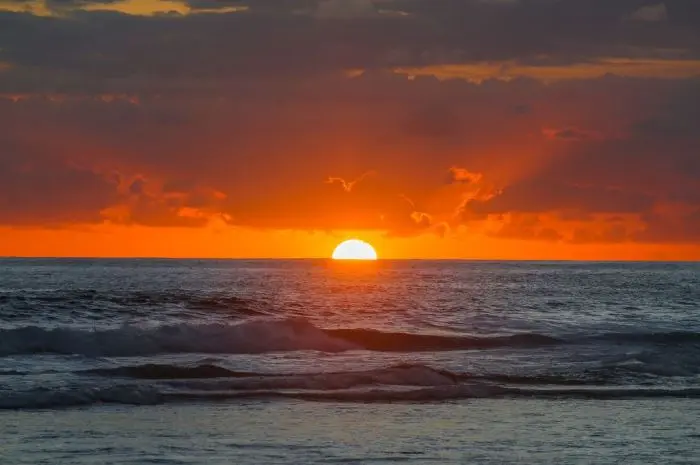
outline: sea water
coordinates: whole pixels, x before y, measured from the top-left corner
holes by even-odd
[[[0,463],[91,463],[293,464],[322,463],[697,463],[700,445],[700,265],[691,263],[634,263],[391,261],[344,263],[323,260],[259,261],[0,259]]]

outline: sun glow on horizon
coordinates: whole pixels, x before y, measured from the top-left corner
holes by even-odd
[[[332,257],[335,260],[377,260],[377,254],[373,247],[368,243],[361,240],[351,239],[352,240],[347,240],[338,245],[333,252]]]

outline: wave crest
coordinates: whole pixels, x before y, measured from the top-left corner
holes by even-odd
[[[301,318],[283,320],[275,319],[254,319],[235,324],[182,324],[149,328],[130,326],[104,330],[88,330],[62,327],[49,329],[33,326],[0,330],[0,356],[34,353],[77,354],[89,356],[125,356],[152,355],[162,353],[204,353],[247,354],[288,351],[311,350],[330,352],[355,350],[396,351],[433,351],[477,349],[512,346],[519,347],[555,344],[563,341],[547,336],[532,334],[497,337],[448,336],[402,333],[391,333],[365,329],[322,329]]]
[[[92,330],[64,327],[50,329],[34,326],[0,330],[0,356],[41,353],[72,354],[91,356],[134,356],[170,353],[247,354],[274,352],[311,350],[326,352],[361,350],[406,352],[468,350],[504,348],[526,348],[568,344],[610,343],[617,344],[643,344],[653,346],[695,346],[700,340],[700,333],[690,332],[646,333],[613,333],[562,339],[547,335],[531,333],[487,337],[385,332],[373,329],[322,329],[301,318],[286,319],[252,319],[234,324],[215,323],[205,324],[185,323],[155,327],[124,326],[114,329]]]
[[[76,386],[54,389],[39,388],[21,392],[8,393],[0,397],[0,409],[34,409],[83,406],[104,403],[126,404],[133,405],[155,405],[164,402],[165,396],[154,387],[135,385],[117,385],[104,387],[86,386]]]
[[[331,335],[349,341],[368,350],[410,352],[417,351],[441,351],[475,349],[485,349],[503,347],[531,347],[558,344],[565,342],[554,337],[530,333],[505,336],[485,337],[459,336],[451,336],[385,332],[369,329],[332,329],[325,332]]]
[[[700,388],[621,388],[531,389],[508,388],[484,384],[472,384],[460,383],[405,389],[393,389],[389,387],[380,387],[368,389],[308,390],[277,389],[233,390],[206,390],[186,389],[158,391],[155,387],[131,385],[121,385],[101,388],[82,386],[56,390],[38,389],[0,397],[0,409],[38,409],[83,406],[102,404],[152,405],[171,402],[230,402],[252,400],[283,400],[287,399],[324,402],[371,403],[431,403],[455,400],[494,398],[582,399],[601,400],[655,398],[700,398]]]
[[[126,326],[114,329],[92,331],[72,328],[61,328],[49,329],[33,326],[11,329],[0,330],[0,355],[8,355],[40,353],[75,354],[90,356],[134,356],[167,353],[235,353],[248,354],[283,351],[308,350],[334,352],[360,348],[349,342],[334,338],[304,320],[294,319],[290,320],[250,320],[234,325],[220,324],[182,324],[149,328]]]

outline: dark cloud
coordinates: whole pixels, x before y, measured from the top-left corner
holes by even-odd
[[[640,8],[630,15],[628,19],[635,21],[655,22],[660,21],[668,21],[668,13],[666,7],[664,3],[658,3],[660,4],[645,6]]]
[[[208,217],[227,218],[234,224],[261,227],[311,229],[365,228],[392,230],[395,235],[414,234],[453,220],[450,215],[462,201],[459,192],[482,192],[465,206],[464,221],[506,214],[557,214],[562,221],[584,222],[598,214],[649,215],[659,203],[691,204],[700,200],[700,167],[697,162],[698,138],[689,131],[681,138],[674,132],[641,131],[639,121],[662,119],[683,122],[693,128],[692,105],[682,104],[700,85],[696,80],[674,81],[612,78],[545,85],[532,80],[476,84],[380,74],[357,78],[323,77],[310,82],[241,81],[241,90],[223,89],[219,95],[185,94],[140,97],[136,102],[127,96],[0,99],[0,122],[17,141],[32,140],[36,151],[83,165],[121,173],[132,199],[112,202],[134,212],[109,216],[116,221],[151,224],[204,224]],[[584,127],[597,134],[619,134],[613,138],[598,138],[553,145],[542,132],[554,122],[566,128]],[[446,135],[416,130],[427,108],[448,116],[453,123]],[[502,234],[553,239],[558,226],[543,223],[533,232],[514,226]],[[509,113],[509,109],[526,99],[539,109],[525,119]],[[484,190],[491,183],[503,187],[490,198]],[[457,189],[454,196],[439,197],[447,187]],[[47,134],[41,139],[31,138],[34,133]]]
[[[647,195],[596,185],[580,186],[558,182],[554,179],[545,179],[532,178],[512,184],[490,200],[482,201],[472,201],[467,206],[471,211],[481,214],[497,214],[515,212],[533,213],[542,212],[561,212],[569,210],[584,212],[605,213],[642,213],[648,211],[653,204],[653,199]]]
[[[514,214],[553,215],[558,222],[557,227],[570,232],[568,239],[576,243],[637,241],[646,242],[700,242],[697,226],[697,211],[700,207],[700,119],[694,104],[700,84],[696,79],[676,83],[663,92],[665,97],[657,100],[640,94],[638,98],[639,112],[631,110],[626,118],[627,124],[613,129],[614,137],[582,137],[577,130],[544,132],[547,137],[577,142],[553,147],[551,157],[535,171],[507,186],[491,198],[471,201],[465,205],[464,218],[469,221],[495,215]],[[533,230],[511,220],[502,232],[510,236],[533,237]],[[606,121],[600,108],[598,126],[610,128],[611,121]],[[622,215],[627,218],[623,220],[609,215]]]
[[[700,205],[698,208],[679,214],[671,214],[660,212],[655,212],[647,214],[644,218],[646,226],[644,230],[634,236],[634,240],[645,242],[657,242],[661,243],[666,242],[691,243],[696,244],[700,242]]]
[[[141,178],[137,178],[130,184],[129,188],[129,192],[134,195],[139,195],[143,194],[145,181]]]
[[[100,221],[100,211],[118,201],[117,185],[114,180],[89,168],[53,159],[43,154],[41,149],[0,139],[0,225],[30,225],[41,224],[47,226],[71,225],[77,223],[91,223]]]
[[[532,114],[534,110],[532,106],[528,104],[517,104],[512,107],[514,113],[518,115],[527,115]]]
[[[517,214],[511,216],[508,221],[504,223],[500,229],[491,233],[492,236],[501,238],[522,239],[555,242],[563,240],[564,236],[557,231],[544,225],[538,215],[524,214]]]
[[[693,78],[601,76],[575,75],[582,68],[601,65],[603,58],[646,59],[644,66],[675,66],[665,58],[688,59],[700,56],[700,9],[696,1],[666,0],[666,17],[652,17],[659,2],[640,0],[528,0],[510,1],[424,0],[307,0],[187,1],[194,11],[247,7],[247,11],[143,16],[107,11],[80,11],[86,4],[111,1],[66,0],[50,2],[66,11],[50,17],[0,11],[0,126],[4,128],[0,164],[0,221],[4,224],[46,224],[108,221],[156,226],[200,226],[212,221],[262,228],[323,229],[373,228],[404,236],[430,231],[440,233],[487,218],[503,222],[497,236],[571,242],[690,241],[697,239],[697,210],[700,206],[700,82]],[[471,66],[478,76],[481,61],[542,69],[561,67],[574,77],[546,84],[529,78],[472,82],[393,74],[391,67],[415,68],[445,64]]]
[[[696,31],[700,31],[700,3],[694,0],[666,0],[664,3],[668,12],[669,20],[675,24]]]
[[[606,223],[602,230],[594,230],[590,228],[576,228],[572,234],[571,242],[579,244],[596,243],[619,243],[633,240],[633,233],[628,229],[624,223]]]
[[[545,135],[551,139],[569,141],[578,141],[591,139],[597,137],[595,133],[588,131],[576,128],[566,128],[562,129],[546,129],[544,132]]]
[[[48,8],[78,8],[91,5],[107,5],[117,3],[122,0],[43,0]]]
[[[495,2],[452,0],[350,0],[317,2],[300,0],[190,1],[191,7],[211,9],[217,6],[248,6],[248,12],[208,14],[135,16],[115,12],[75,10],[70,16],[40,17],[29,14],[0,12],[0,58],[17,66],[1,77],[0,88],[6,91],[112,91],[148,87],[152,90],[176,86],[204,90],[214,81],[251,76],[270,78],[337,72],[349,69],[382,69],[395,66],[408,67],[507,60],[535,66],[589,62],[604,57],[658,57],[661,49],[687,57],[700,56],[700,33],[691,19],[698,7],[680,0],[668,0],[669,24],[625,22],[625,16],[656,3],[643,0],[591,0]],[[78,6],[90,3],[113,3],[109,0],[52,0],[55,5]],[[398,14],[368,15],[358,14],[367,8]]]
[[[185,0],[185,4],[190,8],[194,10],[210,10],[223,9],[233,7],[246,7],[255,12],[282,13],[307,12],[315,11],[318,5],[318,0]]]

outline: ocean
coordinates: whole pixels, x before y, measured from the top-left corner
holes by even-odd
[[[0,464],[290,464],[343,463],[473,464],[698,463],[700,436],[700,263],[413,261],[342,262],[312,260],[1,259],[0,264]]]

